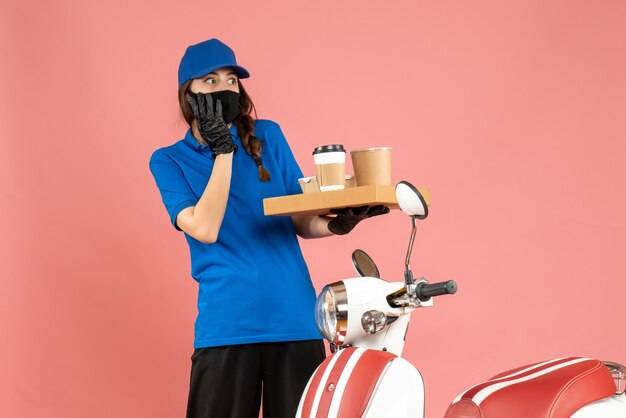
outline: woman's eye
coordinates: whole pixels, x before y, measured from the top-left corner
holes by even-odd
[[[232,78],[228,80],[229,84],[234,85],[238,84],[237,83],[237,79],[233,78]]]
[[[208,83],[210,84],[214,84],[215,80],[211,78],[208,79],[204,81]]]

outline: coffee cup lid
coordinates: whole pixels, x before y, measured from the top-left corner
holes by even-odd
[[[325,145],[316,147],[313,152],[313,155],[322,153],[333,152],[346,152],[342,144],[331,144],[329,145]]]

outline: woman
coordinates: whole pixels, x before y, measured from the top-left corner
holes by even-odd
[[[264,418],[293,417],[309,377],[325,357],[324,347],[314,321],[315,292],[296,237],[317,238],[348,233],[361,219],[389,212],[387,207],[379,206],[340,210],[336,217],[320,216],[263,216],[263,198],[301,193],[298,179],[303,175],[278,124],[270,120],[253,119],[250,114],[254,107],[240,80],[249,77],[248,71],[237,64],[233,51],[219,40],[211,39],[187,48],[178,68],[179,104],[183,116],[190,127],[184,138],[169,146],[157,149],[151,156],[150,167],[173,226],[184,233],[190,249],[193,278],[199,283],[198,305],[187,412],[187,417],[258,417],[262,393]]]

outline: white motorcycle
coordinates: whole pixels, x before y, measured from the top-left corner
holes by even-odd
[[[405,180],[396,185],[396,197],[401,210],[411,218],[413,228],[405,261],[404,282],[388,282],[382,279],[373,260],[363,250],[356,250],[352,255],[353,266],[360,277],[346,279],[326,285],[318,297],[315,310],[318,329],[330,343],[332,352],[311,376],[300,401],[296,418],[339,417],[343,418],[424,417],[424,382],[418,370],[401,356],[411,313],[417,308],[433,305],[433,296],[456,293],[457,287],[454,281],[431,284],[422,277],[414,280],[409,263],[416,231],[416,221],[427,218],[428,208],[419,190]],[[455,398],[445,413],[446,418],[626,418],[626,368],[616,363],[578,357],[568,357],[528,365],[499,374],[466,390]]]

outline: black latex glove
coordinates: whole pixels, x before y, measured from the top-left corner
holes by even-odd
[[[330,221],[327,228],[336,235],[343,235],[348,233],[362,220],[370,217],[388,213],[390,210],[387,206],[381,205],[369,206],[365,206],[344,208],[340,209],[331,209],[330,213],[338,215]]]
[[[198,128],[201,135],[205,142],[209,145],[213,152],[213,155],[228,153],[236,151],[238,147],[233,141],[228,127],[224,121],[222,114],[222,104],[220,100],[214,105],[212,96],[209,94],[188,92],[190,96],[188,100],[198,124]]]

